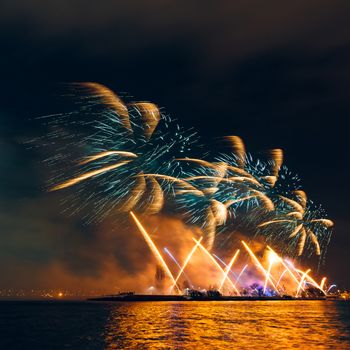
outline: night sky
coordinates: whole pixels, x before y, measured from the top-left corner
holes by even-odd
[[[350,112],[350,42],[349,1],[185,1],[114,1],[94,2],[61,0],[56,2],[4,0],[0,12],[0,77],[0,288],[11,287],[46,286],[45,274],[38,273],[49,265],[61,264],[75,276],[98,276],[102,268],[100,262],[106,249],[103,243],[96,244],[94,228],[83,227],[79,220],[66,217],[62,212],[59,195],[50,195],[43,192],[46,173],[39,161],[39,156],[24,146],[23,142],[42,133],[35,117],[67,110],[63,89],[66,83],[85,81],[99,82],[120,93],[126,93],[138,100],[149,100],[162,107],[184,127],[194,127],[208,144],[217,136],[238,135],[243,138],[249,151],[255,152],[273,148],[282,148],[285,153],[285,164],[301,177],[303,186],[309,197],[321,203],[336,224],[323,271],[342,287],[350,287],[349,182],[349,135],[348,128]]]

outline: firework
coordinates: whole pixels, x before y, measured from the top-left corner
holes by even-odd
[[[323,290],[324,290],[324,286],[327,279],[326,277],[323,277],[320,284],[319,285],[320,289]]]
[[[290,230],[289,238],[298,238],[297,248],[299,257],[303,252],[307,236],[315,247],[315,251],[317,255],[321,254],[320,244],[316,232],[317,228],[321,226],[324,228],[329,228],[333,226],[333,222],[331,220],[323,218],[318,218],[317,215],[319,214],[316,210],[312,210],[311,207],[308,207],[307,197],[304,191],[298,190],[294,192],[296,196],[295,200],[280,195],[280,197],[286,206],[290,208],[290,211],[285,214],[285,218],[270,220],[259,224],[259,227],[264,227],[278,224],[287,226],[287,230]]]
[[[247,221],[252,221],[266,212],[275,212],[275,201],[279,194],[289,193],[288,189],[297,187],[292,187],[289,180],[290,172],[286,167],[282,167],[283,153],[279,148],[270,152],[269,162],[255,161],[251,155],[246,153],[243,140],[236,136],[225,137],[234,153],[230,154],[219,154],[212,163],[206,160],[186,157],[177,159],[181,164],[187,164],[186,174],[190,175],[183,179],[189,183],[198,191],[186,190],[176,193],[180,196],[176,199],[189,214],[189,223],[200,224],[208,237],[207,244],[208,249],[213,248],[218,231],[218,227],[222,227],[221,231],[232,225],[232,219],[236,216],[238,207],[245,207],[250,211],[244,214]],[[283,185],[288,182],[288,186]],[[294,175],[293,180],[297,179]]]
[[[241,270],[239,273],[235,282],[235,284],[236,286],[239,282],[241,277],[245,271],[248,267],[248,264],[246,264]]]
[[[281,257],[279,257],[273,249],[269,246],[267,246],[268,249],[274,253],[278,260],[284,267],[288,272],[295,282],[298,284],[299,282],[295,275],[294,274],[284,261]]]
[[[219,290],[220,292],[224,284],[226,279],[227,279],[228,273],[230,272],[233,265],[235,261],[236,260],[240,250],[238,249],[237,249],[234,255],[228,265],[226,266],[225,271],[225,276],[223,278],[219,287]],[[236,282],[237,284],[237,279]]]
[[[178,190],[176,199],[178,206],[186,211],[189,223],[196,224],[200,224],[207,237],[206,246],[210,249],[213,247],[216,233],[216,227],[225,224],[228,217],[228,212],[226,207],[216,193],[220,194],[224,187],[226,191],[230,187],[235,188],[232,180],[225,178],[226,169],[224,164],[215,164],[200,159],[188,158],[181,158],[176,161],[192,165],[186,173],[187,176],[183,178],[193,189]]]
[[[281,149],[272,149],[265,161],[246,152],[244,141],[239,136],[229,136],[224,139],[230,146],[230,152],[217,154],[209,159],[204,159],[210,153],[202,149],[203,159],[192,157],[192,148],[198,144],[195,133],[183,129],[152,102],[136,102],[124,103],[121,98],[105,86],[92,82],[73,85],[81,93],[79,111],[44,118],[51,130],[45,143],[53,153],[44,161],[54,169],[49,185],[49,191],[65,190],[68,195],[65,202],[68,211],[73,213],[83,209],[86,221],[99,220],[113,213],[134,211],[149,214],[157,214],[166,208],[179,215],[189,223],[201,227],[205,246],[208,250],[214,249],[219,233],[226,244],[237,232],[247,229],[252,236],[263,235],[268,242],[279,243],[281,250],[299,256],[312,247],[317,255],[322,255],[328,243],[333,222],[326,218],[322,208],[313,204],[301,189],[298,178],[283,163],[283,153]],[[285,266],[289,275],[294,276],[290,269]],[[266,276],[265,289],[270,281]]]
[[[165,174],[172,175],[172,163],[175,157],[190,149],[195,140],[194,133],[184,131],[167,116],[163,115],[157,106],[149,102],[133,102],[126,104],[113,92],[104,86],[94,83],[82,83],[77,86],[86,94],[82,108],[78,112],[47,118],[50,129],[47,144],[54,148],[54,152],[45,162],[53,167],[53,175],[50,181],[49,192],[64,189],[70,194],[69,201],[70,207],[80,210],[89,205],[90,218],[100,220],[114,210],[126,212],[134,210],[152,214],[158,213],[163,208],[165,200],[165,191],[171,191],[173,183],[149,174]]]
[[[236,198],[227,201],[225,206],[241,206],[245,205],[249,207],[255,206],[260,207],[268,211],[273,211],[275,208],[275,203],[277,195],[285,193],[289,193],[290,188],[295,189],[298,181],[297,177],[292,175],[286,166],[282,166],[283,154],[280,149],[275,149],[270,152],[272,158],[267,161],[263,161],[259,159],[254,159],[251,154],[244,154],[244,162],[242,162],[242,155],[238,156],[235,154],[222,154],[217,157],[217,161],[226,162],[228,171],[231,172],[231,176],[242,176],[242,171],[244,174],[241,182],[237,184]]]
[[[202,238],[198,240],[192,237],[195,244],[187,255],[181,267],[177,261],[167,248],[164,249],[172,260],[176,263],[180,270],[175,280],[166,262],[146,230],[137,218],[134,213],[130,212],[131,216],[142,234],[158,263],[164,270],[172,283],[170,289],[170,293],[176,286],[178,293],[182,293],[177,283],[184,272],[188,264],[191,263],[191,269],[188,271],[191,277],[191,273],[196,272],[196,266],[192,260],[193,254],[198,248],[203,252],[209,263],[213,264],[220,274],[209,277],[219,279],[215,282],[221,282],[217,292],[222,291],[225,282],[228,282],[234,293],[238,296],[242,295],[247,295],[247,287],[251,289],[251,295],[268,296],[281,295],[287,290],[284,286],[279,288],[282,278],[288,283],[288,291],[297,298],[302,297],[317,297],[328,294],[324,289],[326,277],[322,278],[320,285],[310,276],[311,269],[303,271],[293,265],[290,261],[286,261],[274,251],[271,247],[267,246],[265,252],[267,252],[267,258],[262,258],[255,254],[245,241],[240,241],[254,264],[247,276],[251,276],[245,281],[240,281],[241,277],[248,267],[247,263],[236,273],[233,271],[240,265],[239,258],[239,249],[236,250],[228,264],[218,258],[215,254],[211,253],[201,244]],[[263,273],[263,280],[257,275],[253,284],[249,285],[255,269]],[[213,281],[206,281],[203,274],[201,284],[206,283],[210,285]],[[221,261],[226,266],[223,270],[215,258]],[[231,272],[236,278],[234,283],[228,276]],[[285,267],[281,274],[278,266],[279,264]],[[243,287],[242,291],[238,290],[237,286],[238,282]],[[267,285],[271,285],[274,291],[268,290]],[[279,274],[277,283],[273,276]],[[320,293],[315,293],[314,288],[318,289]],[[292,279],[287,278],[288,272]],[[287,267],[288,263],[292,269]],[[185,280],[189,280],[188,275]],[[291,269],[297,273],[294,274]]]
[[[269,210],[273,210],[274,206],[271,200],[262,192],[251,187],[253,186],[260,187],[262,185],[253,176],[243,169],[231,165],[221,161],[215,162],[209,162],[204,160],[192,158],[182,158],[177,160],[182,163],[186,163],[191,166],[185,173],[191,176],[184,177],[184,180],[197,190],[190,189],[178,192],[177,202],[189,213],[189,223],[200,223],[207,236],[207,246],[210,250],[213,247],[218,226],[224,226],[234,215],[235,204],[244,202],[247,198],[259,198]],[[248,187],[250,192],[248,195],[241,190]]]
[[[289,269],[285,269],[281,274],[277,282],[276,287],[277,289],[279,285],[284,276],[288,270]]]
[[[129,212],[135,222],[140,231],[155,257],[173,283],[176,288],[180,293],[180,289],[177,284],[170,270],[161,254],[149,235],[141,223],[133,212]]]
[[[298,286],[296,294],[296,297],[298,297],[299,293],[304,281],[306,278],[308,274],[311,270],[312,269],[309,269],[303,273]]]
[[[218,269],[218,270],[222,272],[223,276],[223,278],[227,279],[230,284],[237,294],[240,295],[240,294],[234,283],[228,278],[226,273],[217,262],[213,256],[210,253],[200,242],[193,238],[194,241],[198,244],[200,248],[205,254],[214,264]]]
[[[268,282],[270,279],[271,271],[273,263],[277,260],[276,254],[274,252],[270,251],[269,256],[269,265],[266,274],[266,276],[263,291],[264,295],[266,290]],[[277,291],[277,286],[278,285],[274,286]]]
[[[168,255],[174,262],[179,269],[180,270],[182,269],[181,265],[179,263],[172,253],[170,252],[168,248],[165,247],[164,250]],[[182,272],[188,282],[191,284],[191,282],[187,274],[184,271]],[[178,279],[177,277],[176,281],[176,283]]]
[[[198,247],[201,241],[202,241],[202,236],[196,243],[186,258],[182,266],[181,267],[179,272],[175,279],[174,283],[171,288],[175,288],[174,287],[182,274],[184,271],[186,267],[190,260],[191,260],[192,256]]]
[[[269,282],[278,293],[276,286],[272,280],[272,278],[270,274],[262,265],[256,256],[246,243],[243,240],[242,243],[245,248],[251,257],[252,259],[263,273],[265,277],[266,281],[265,283]],[[272,264],[271,265],[272,267]]]

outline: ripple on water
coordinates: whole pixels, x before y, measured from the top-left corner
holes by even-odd
[[[349,304],[323,301],[270,301],[268,302],[238,302],[142,303],[116,304],[111,307],[111,314],[106,330],[106,346],[112,348],[118,345],[121,349],[150,348],[154,349],[177,348],[224,349],[229,345],[239,349],[254,349],[267,346],[271,349],[305,348],[334,349],[350,349],[349,329],[350,315]]]
[[[120,303],[0,303],[0,349],[160,349],[242,349],[268,348],[270,350],[279,349],[350,349],[350,302],[316,301],[248,301],[246,302],[156,302]]]

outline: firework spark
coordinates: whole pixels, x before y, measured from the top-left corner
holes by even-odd
[[[198,244],[200,248],[205,254],[210,259],[223,275],[223,279],[224,277],[226,280],[226,273],[217,262],[213,256],[210,253],[200,242],[193,238],[194,241]],[[240,295],[240,293],[233,282],[228,278],[227,279],[228,281],[237,294]]]
[[[268,282],[270,279],[271,272],[272,266],[277,259],[277,257],[275,253],[271,251],[270,250],[269,259],[269,265],[266,274],[266,276],[263,291],[264,295],[265,294]],[[277,285],[273,287],[276,289],[277,292]]]
[[[171,288],[172,289],[174,288],[177,282],[181,276],[183,274],[186,267],[190,260],[191,260],[192,256],[200,244],[202,240],[202,237],[200,237],[200,238],[196,243],[190,252],[187,256],[182,266],[181,267],[179,272],[175,279],[174,283]]]
[[[82,106],[78,111],[46,118],[51,131],[48,136],[47,146],[55,150],[44,162],[53,166],[54,172],[49,185],[49,191],[65,190],[69,195],[67,211],[85,210],[88,221],[101,220],[112,213],[134,211],[153,215],[170,208],[175,214],[179,214],[190,223],[201,227],[206,248],[210,250],[215,248],[217,235],[227,232],[235,232],[245,226],[254,227],[252,235],[261,234],[269,241],[285,244],[285,251],[301,255],[312,246],[317,255],[321,255],[329,241],[333,222],[326,217],[320,207],[314,206],[300,187],[298,178],[283,164],[284,158],[282,149],[272,149],[265,161],[254,157],[246,151],[244,141],[238,136],[224,137],[230,146],[230,153],[219,153],[210,159],[200,159],[192,156],[191,149],[198,141],[194,132],[184,130],[154,104],[150,102],[134,102],[126,103],[110,89],[95,82],[73,84],[76,89],[84,94],[80,99]],[[211,154],[203,149],[203,155]],[[289,268],[288,274],[293,275]]]
[[[182,292],[181,291],[176,282],[171,272],[162,256],[151,238],[141,223],[133,212],[130,212],[131,217],[132,217],[147,243],[155,257],[159,263],[161,265],[168,276],[172,281],[175,287],[177,288],[178,292]]]
[[[296,297],[298,297],[300,290],[308,274],[311,270],[312,269],[309,269],[303,273],[298,286],[296,294]]]
[[[223,278],[219,287],[219,290],[220,292],[227,278],[229,272],[230,272],[233,265],[236,260],[238,255],[240,251],[241,250],[237,249],[234,255],[228,265],[226,266],[225,271],[225,276]],[[237,284],[237,281],[236,282]]]
[[[169,249],[165,247],[164,250],[174,262],[179,269],[179,272],[182,268],[182,267],[174,256],[169,250]],[[185,272],[184,270],[182,273],[185,277],[188,282],[189,282],[191,286],[192,284],[188,276]],[[176,278],[176,283],[178,279],[179,278]]]
[[[276,291],[277,293],[278,291],[276,287],[276,286],[272,280],[270,273],[268,273],[262,265],[251,249],[249,247],[244,241],[241,241],[241,242],[249,254],[256,265],[263,273],[266,279],[266,281],[268,281]]]
[[[153,214],[157,213],[163,208],[165,201],[164,190],[170,192],[173,184],[157,177],[143,174],[162,174],[170,175],[174,169],[171,165],[175,157],[190,149],[195,140],[194,133],[184,131],[168,117],[162,114],[155,104],[148,102],[138,102],[124,103],[113,91],[102,85],[95,83],[81,83],[73,86],[86,94],[83,99],[83,107],[78,111],[45,119],[51,131],[47,136],[48,141],[41,140],[43,144],[55,148],[56,152],[48,157],[45,162],[53,167],[53,176],[50,182],[49,191],[68,189],[74,186],[74,194],[70,196],[69,204],[79,210],[89,205],[91,219],[100,220],[115,209],[124,212],[135,210]]]
[[[283,196],[280,196],[283,202],[290,206],[295,211],[289,212],[285,215],[289,219],[275,219],[264,222],[258,225],[258,227],[265,227],[274,224],[286,224],[290,227],[292,227],[292,231],[289,236],[289,238],[299,237],[298,242],[298,255],[300,256],[303,252],[307,236],[309,237],[315,248],[316,255],[321,255],[321,249],[315,230],[318,224],[322,224],[324,227],[329,228],[333,226],[333,222],[331,220],[322,218],[314,218],[315,213],[307,207],[307,198],[304,191],[299,190],[295,192],[298,200],[294,200]],[[296,201],[300,200],[300,203]]]

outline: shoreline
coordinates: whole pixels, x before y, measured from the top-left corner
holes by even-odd
[[[140,294],[138,295],[109,295],[97,297],[88,298],[87,301],[103,301],[126,302],[135,302],[152,301],[156,302],[169,301],[189,301],[187,302],[196,301],[280,301],[303,300],[327,300],[327,297],[309,298],[297,298],[289,296],[276,296],[272,297],[264,296],[261,297],[257,296],[226,296],[210,297],[206,296],[202,297],[190,297],[183,295],[144,295]]]

